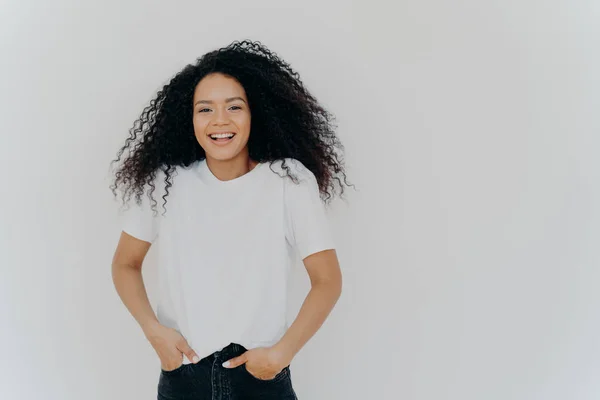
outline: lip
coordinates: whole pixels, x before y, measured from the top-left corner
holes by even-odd
[[[233,131],[220,131],[216,132],[212,132],[206,136],[209,138],[210,143],[216,146],[225,146],[229,144],[234,140],[237,135],[237,133]],[[235,135],[230,139],[225,141],[213,140],[210,136],[210,135],[217,134],[221,133],[232,133]]]
[[[215,134],[232,133],[235,135],[238,134],[234,131],[213,131],[215,132],[211,132],[206,135],[209,136]]]

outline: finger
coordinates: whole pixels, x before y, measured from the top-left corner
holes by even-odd
[[[199,362],[199,358],[195,352],[189,345],[186,340],[184,340],[179,343],[178,343],[177,347],[181,352],[185,354],[188,359],[194,363],[195,363]]]
[[[228,368],[234,368],[245,363],[247,359],[246,353],[243,353],[243,354],[237,357],[235,357],[223,363],[223,367]]]

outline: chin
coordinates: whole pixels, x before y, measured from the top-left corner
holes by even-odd
[[[232,160],[238,157],[245,152],[247,152],[247,140],[240,149],[240,143],[232,143],[228,145],[221,148],[213,145],[210,142],[206,143],[201,143],[201,147],[205,150],[206,157],[218,161],[227,161]]]
[[[221,161],[227,161],[232,160],[238,157],[242,152],[241,150],[239,151],[232,151],[228,149],[224,149],[221,151],[214,151],[214,149],[211,149],[208,151],[205,150],[206,157],[214,160]]]

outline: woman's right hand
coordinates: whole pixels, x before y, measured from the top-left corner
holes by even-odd
[[[197,363],[199,359],[196,353],[189,346],[186,339],[176,330],[157,323],[145,332],[147,338],[159,357],[161,362],[161,368],[166,371],[171,371],[180,367],[183,363],[183,353],[192,363]]]

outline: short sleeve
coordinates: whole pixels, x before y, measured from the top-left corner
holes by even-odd
[[[137,204],[134,196],[130,199],[128,208],[124,210],[121,216],[121,226],[123,231],[132,236],[144,241],[153,243],[158,235],[159,230],[160,206],[160,202],[156,202],[156,213],[151,209],[151,202],[145,190],[141,197],[141,204]],[[153,194],[154,199],[156,199],[156,190]]]
[[[296,166],[292,172],[297,176],[297,183],[286,177],[284,188],[284,197],[286,221],[286,241],[294,248],[302,260],[310,255],[321,251],[335,248],[332,234],[329,224],[324,203],[321,199],[317,180],[313,173],[295,160]]]

